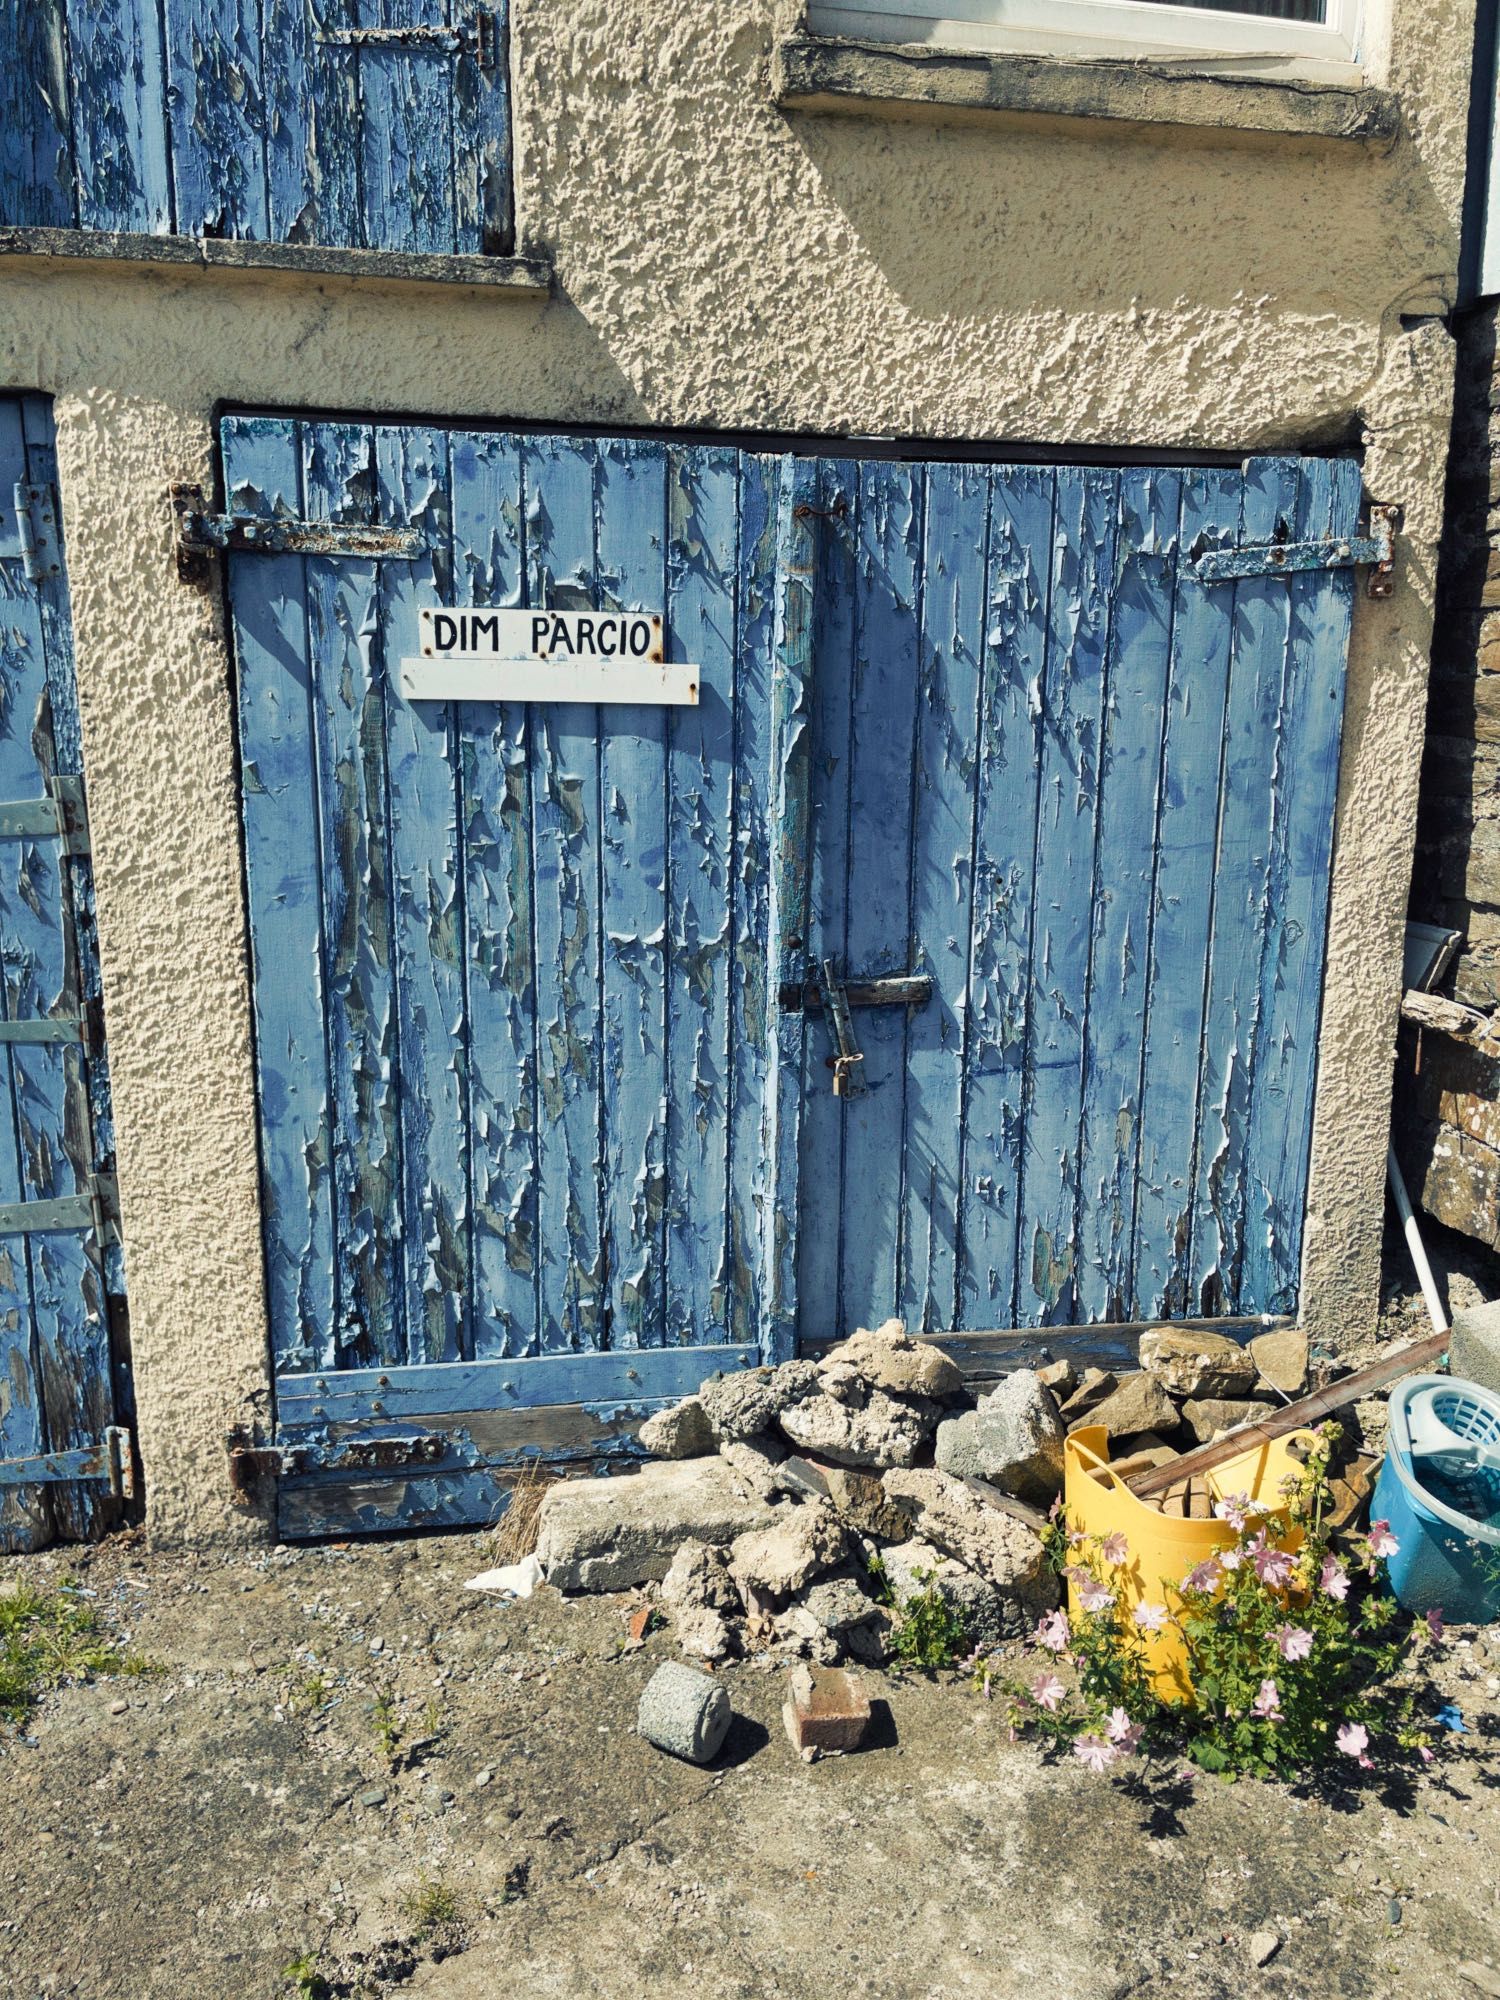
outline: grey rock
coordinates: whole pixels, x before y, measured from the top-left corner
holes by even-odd
[[[1079,1422],[1116,1390],[1119,1380],[1112,1372],[1095,1368],[1087,1368],[1079,1379],[1077,1386],[1061,1407],[1061,1414],[1070,1429]]]
[[[786,1484],[779,1476],[778,1467],[787,1454],[785,1445],[778,1439],[768,1436],[756,1436],[748,1439],[725,1439],[719,1446],[720,1456],[747,1490],[770,1502],[786,1493]]]
[[[871,1391],[862,1407],[855,1407],[822,1393],[783,1410],[778,1418],[782,1432],[800,1448],[846,1465],[884,1467],[912,1465],[938,1420],[937,1405],[900,1401],[878,1389]]]
[[[1176,1405],[1159,1380],[1153,1375],[1144,1372],[1128,1376],[1117,1388],[1081,1420],[1084,1424],[1103,1426],[1113,1439],[1144,1431],[1170,1431],[1176,1428],[1179,1420]],[[1069,1430],[1078,1429],[1080,1420],[1067,1419]]]
[[[1275,1956],[1281,1945],[1281,1940],[1277,1933],[1267,1930],[1254,1932],[1248,1939],[1246,1948],[1252,1964],[1258,1967],[1266,1964]]]
[[[1182,1407],[1182,1416],[1198,1442],[1208,1443],[1221,1432],[1234,1429],[1243,1423],[1262,1420],[1270,1413],[1267,1405],[1253,1400],[1206,1398],[1187,1400]]]
[[[1309,1344],[1307,1334],[1295,1327],[1287,1327],[1258,1336],[1250,1341],[1249,1350],[1258,1370],[1259,1383],[1287,1397],[1298,1397],[1308,1388]]]
[[[781,1510],[774,1523],[736,1538],[730,1550],[729,1568],[742,1597],[786,1598],[802,1590],[814,1578],[841,1563],[849,1547],[849,1532],[829,1503],[814,1501]]]
[[[803,1607],[823,1629],[841,1637],[857,1627],[882,1617],[882,1609],[855,1574],[849,1573],[827,1577],[809,1587],[801,1599]]]
[[[726,1550],[690,1538],[678,1548],[660,1585],[660,1602],[675,1612],[705,1608],[736,1616],[741,1608],[741,1602],[729,1570]]]
[[[893,1395],[941,1401],[963,1393],[964,1377],[955,1363],[930,1343],[908,1337],[903,1321],[891,1318],[875,1330],[861,1328],[829,1352],[817,1369],[827,1392],[836,1393],[829,1385],[855,1375],[867,1386]]]
[[[1249,1350],[1227,1337],[1200,1329],[1162,1326],[1148,1329],[1140,1338],[1139,1356],[1142,1368],[1159,1379],[1166,1389],[1181,1397],[1232,1397],[1245,1395],[1253,1388],[1259,1370]]]
[[[773,1369],[763,1368],[715,1376],[700,1386],[698,1398],[717,1440],[749,1438],[771,1427],[787,1399]]]
[[[681,1542],[690,1539],[724,1545],[745,1531],[769,1525],[776,1515],[768,1502],[747,1494],[730,1467],[718,1457],[650,1463],[631,1473],[612,1477],[561,1481],[546,1490],[539,1512],[537,1553],[551,1583],[562,1591],[615,1591],[664,1577]]]
[[[935,1469],[893,1469],[884,1476],[887,1493],[913,1518],[919,1535],[976,1573],[1011,1600],[1023,1627],[1057,1602],[1058,1586],[1038,1535],[1014,1517],[986,1505],[964,1485]]]
[[[669,1460],[678,1460],[708,1455],[716,1449],[716,1442],[712,1426],[701,1402],[697,1397],[690,1397],[670,1408],[656,1413],[643,1424],[639,1435],[642,1447],[654,1457]]]
[[[1032,1622],[1015,1599],[928,1542],[913,1541],[884,1552],[883,1563],[898,1608],[934,1586],[945,1603],[962,1619],[969,1645],[986,1648],[1028,1632]]]
[[[981,1400],[975,1413],[979,1474],[1009,1494],[1045,1506],[1062,1489],[1064,1427],[1055,1398],[1031,1370],[1017,1370],[1003,1380],[989,1396]]]
[[[670,1662],[659,1667],[643,1691],[638,1708],[637,1727],[639,1734],[654,1746],[694,1764],[706,1764],[717,1754],[728,1732],[733,1715],[728,1694],[720,1682],[680,1663]]]
[[[365,1790],[358,1794],[356,1803],[362,1807],[369,1808],[376,1808],[384,1804],[388,1795],[385,1788],[376,1786]]]
[[[977,1411],[967,1411],[939,1422],[935,1435],[935,1460],[938,1467],[955,1478],[982,1477],[979,1453],[979,1417]]]
[[[739,1627],[719,1610],[702,1605],[684,1609],[676,1614],[673,1621],[674,1633],[680,1650],[687,1654],[711,1661],[721,1661],[732,1657],[740,1650]]]

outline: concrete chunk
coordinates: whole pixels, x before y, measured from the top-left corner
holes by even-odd
[[[719,1752],[733,1718],[730,1697],[721,1683],[696,1670],[674,1661],[660,1666],[641,1695],[636,1723],[639,1734],[654,1746],[694,1764],[706,1764]]]
[[[823,1378],[842,1379],[847,1370],[867,1385],[900,1396],[942,1400],[962,1393],[964,1376],[956,1364],[932,1344],[908,1337],[903,1321],[892,1319],[873,1330],[862,1328],[830,1351],[818,1367]]]
[[[547,1490],[540,1507],[537,1553],[552,1584],[562,1591],[612,1591],[664,1577],[680,1544],[687,1539],[725,1545],[744,1532],[771,1525],[776,1513],[766,1501],[746,1492],[730,1467],[717,1457],[648,1464],[631,1473],[610,1477],[561,1481]]]
[[[699,1398],[690,1397],[667,1409],[656,1413],[643,1424],[639,1435],[642,1447],[654,1457],[667,1460],[677,1460],[708,1455],[716,1449],[714,1432]]]
[[[1103,1426],[1113,1439],[1145,1431],[1172,1431],[1179,1421],[1176,1405],[1160,1381],[1149,1373],[1138,1373],[1127,1377],[1116,1389],[1082,1418],[1068,1420],[1070,1431],[1079,1428],[1080,1424]]]
[[[887,1493],[913,1518],[919,1535],[981,1576],[1008,1599],[1012,1608],[1011,1630],[1014,1635],[1029,1628],[1037,1616],[1057,1602],[1058,1586],[1038,1535],[1014,1517],[989,1506],[958,1481],[935,1469],[893,1469],[884,1476]]]
[[[911,1465],[937,1422],[937,1405],[901,1402],[879,1390],[872,1390],[861,1408],[822,1393],[781,1411],[779,1427],[792,1442],[805,1450],[847,1465],[882,1467]]]
[[[1149,1329],[1141,1336],[1139,1354],[1140,1364],[1176,1395],[1188,1397],[1233,1397],[1247,1394],[1253,1387],[1259,1370],[1250,1351],[1229,1338],[1202,1329],[1162,1326]]]
[[[993,1482],[1003,1491],[1046,1506],[1062,1488],[1063,1480],[1063,1451],[1064,1427],[1055,1398],[1032,1370],[1022,1369],[1005,1378],[977,1407],[975,1441],[979,1476]]]
[[[829,1503],[814,1501],[783,1509],[770,1525],[738,1537],[730,1551],[729,1568],[743,1596],[748,1593],[775,1598],[785,1598],[800,1590],[815,1577],[841,1563],[849,1544],[849,1533]]]

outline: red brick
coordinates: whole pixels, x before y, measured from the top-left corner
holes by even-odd
[[[792,1746],[804,1755],[857,1750],[872,1720],[870,1702],[857,1676],[845,1669],[798,1666],[788,1676],[788,1695],[781,1713]]]

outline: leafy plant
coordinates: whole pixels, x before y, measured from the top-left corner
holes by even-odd
[[[154,1663],[137,1654],[123,1652],[114,1644],[92,1605],[77,1594],[76,1587],[66,1582],[54,1591],[41,1591],[26,1585],[0,1595],[0,1722],[21,1723],[46,1691],[58,1686],[113,1674],[143,1675],[159,1671]]]
[[[394,1761],[404,1734],[401,1720],[394,1697],[388,1693],[382,1693],[373,1700],[368,1711],[372,1730],[381,1753],[388,1762]]]
[[[296,2000],[330,2000],[331,1989],[327,1980],[319,1970],[315,1955],[311,1953],[303,1953],[288,1963],[282,1970],[281,1976],[287,1983]]]
[[[901,1665],[926,1671],[950,1668],[964,1655],[968,1641],[965,1620],[943,1595],[932,1573],[915,1568],[912,1575],[924,1588],[918,1593],[908,1596],[900,1606],[900,1616],[892,1640],[893,1658]]]
[[[1058,1517],[1048,1533],[1049,1553],[1074,1587],[1075,1614],[1054,1611],[1041,1620],[1033,1642],[1050,1660],[1027,1684],[1006,1678],[998,1660],[977,1662],[977,1680],[987,1693],[1002,1691],[1012,1732],[1027,1729],[1103,1771],[1144,1745],[1179,1748],[1206,1770],[1232,1776],[1286,1777],[1344,1756],[1369,1769],[1374,1737],[1430,1760],[1429,1738],[1416,1721],[1417,1691],[1402,1674],[1415,1652],[1441,1638],[1440,1613],[1403,1628],[1385,1576],[1385,1560],[1398,1546],[1385,1521],[1354,1545],[1355,1567],[1333,1551],[1326,1521],[1328,1464],[1339,1434],[1336,1426],[1322,1428],[1302,1472],[1285,1482],[1287,1522],[1271,1524],[1269,1508],[1234,1495],[1214,1507],[1234,1539],[1179,1580],[1161,1579],[1159,1594],[1132,1567],[1125,1535],[1084,1538]],[[1165,1699],[1152,1681],[1150,1633],[1172,1632],[1181,1640],[1193,1701]]]
[[[457,1925],[461,1915],[461,1907],[457,1894],[442,1877],[429,1875],[424,1872],[415,1887],[408,1891],[402,1900],[403,1913],[415,1937],[419,1940]]]

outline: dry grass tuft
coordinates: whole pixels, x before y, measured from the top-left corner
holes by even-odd
[[[547,1490],[558,1482],[556,1476],[533,1462],[517,1479],[512,1487],[508,1508],[495,1529],[492,1547],[496,1566],[515,1564],[534,1551],[537,1543],[538,1521],[542,1500]]]

